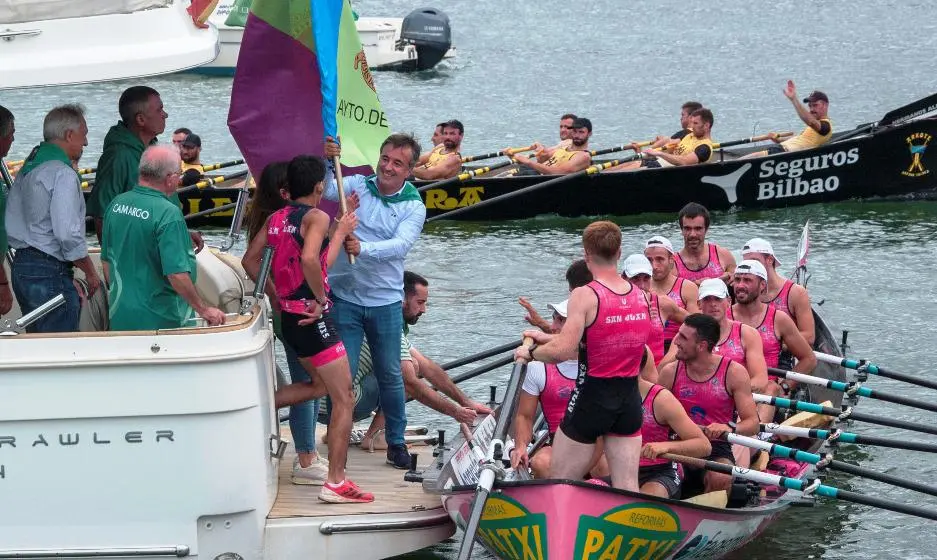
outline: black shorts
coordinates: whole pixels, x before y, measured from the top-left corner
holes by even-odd
[[[661,168],[661,165],[657,159],[643,159],[641,163],[640,167],[649,168]]]
[[[766,149],[768,155],[773,155],[787,152],[782,145],[778,144],[770,146]]]
[[[682,480],[681,475],[676,463],[671,462],[663,464],[644,467],[640,467],[639,472],[639,487],[650,482],[655,482],[661,485],[667,490],[669,499],[679,499]]]
[[[595,443],[598,437],[608,435],[630,437],[640,432],[643,419],[642,404],[636,377],[597,378],[586,375],[580,375],[560,427],[566,436],[579,443],[590,444]]]
[[[712,451],[710,455],[705,459],[712,461],[716,461],[720,459],[728,459],[732,465],[736,465],[735,460],[732,450],[732,444],[725,441],[711,441]]]
[[[283,311],[281,315],[281,329],[284,341],[289,344],[300,358],[307,358],[316,366],[324,365],[347,354],[332,320],[327,313],[313,323],[305,326],[299,325],[299,321],[306,318],[304,316]]]

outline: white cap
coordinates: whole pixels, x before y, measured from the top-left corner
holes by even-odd
[[[752,274],[759,277],[767,282],[768,278],[767,272],[764,266],[758,261],[752,260],[744,260],[736,266],[735,274]]]
[[[667,237],[656,235],[647,240],[646,244],[645,249],[657,247],[662,247],[667,250],[671,254],[675,253],[672,243]]]
[[[753,238],[746,242],[741,251],[743,258],[745,254],[754,253],[766,254],[774,257],[776,267],[777,266],[781,265],[773,250],[771,243],[763,238]]]
[[[720,278],[710,278],[702,281],[699,286],[699,291],[698,300],[701,301],[707,297],[716,297],[720,299],[724,299],[729,297],[728,289],[725,283]]]
[[[564,318],[567,318],[567,305],[569,300],[567,299],[559,303],[553,304],[548,304],[548,308],[552,311]]]
[[[652,267],[649,260],[642,254],[632,254],[625,259],[623,271],[624,275],[628,278],[632,278],[640,274],[652,275]]]

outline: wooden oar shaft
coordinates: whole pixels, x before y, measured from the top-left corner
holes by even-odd
[[[837,430],[829,430],[780,425],[781,424],[762,424],[759,429],[764,432],[796,437],[827,440],[854,444],[869,445],[908,450],[933,453],[937,453],[937,443],[932,443],[909,440],[903,440],[870,436]]]
[[[789,458],[799,462],[804,462],[815,465],[820,469],[831,469],[878,481],[887,484],[919,492],[937,497],[937,487],[929,485],[854,465],[833,459],[826,462],[826,458],[818,454],[811,453],[785,446],[734,434],[728,434],[725,439],[730,443],[765,451],[774,457]]]
[[[814,352],[816,358],[820,361],[840,366],[858,371],[864,371],[870,374],[897,380],[916,385],[933,389],[937,389],[937,382],[892,371],[888,369],[880,367],[866,360],[853,360],[819,352]]]
[[[498,157],[505,156],[511,156],[518,153],[529,151],[533,149],[532,144],[524,147],[510,148],[495,152],[489,152],[491,153],[463,157],[461,160],[462,163],[466,163],[476,161]]]
[[[446,363],[440,367],[444,370],[448,370],[457,368],[464,365],[478,361],[512,350],[520,345],[520,341],[512,341],[512,342],[483,351],[469,356]]]
[[[636,145],[639,147],[645,147],[654,143],[654,140],[649,140],[640,142],[624,144],[610,148],[595,150],[588,152],[593,157],[622,151],[631,150]]]
[[[815,486],[801,480],[771,474],[756,470],[737,467],[725,464],[673,454],[665,453],[660,456],[669,460],[683,463],[698,468],[712,471],[767,485],[772,485],[802,491],[810,489],[814,494],[825,497],[843,500],[937,521],[937,512],[916,506],[842,490],[834,487],[820,484]]]
[[[833,390],[846,393],[853,393],[859,396],[893,403],[929,411],[937,412],[937,403],[919,400],[883,392],[851,383],[847,383],[774,368],[768,368],[769,374],[807,384],[826,387]]]
[[[635,155],[590,166],[583,170],[551,179],[489,199],[481,201],[475,204],[454,209],[427,219],[426,223],[442,219],[448,219],[454,216],[479,209],[492,204],[498,203],[541,189],[581,177],[592,175],[626,162],[642,158],[640,153]]]
[[[200,181],[194,184],[179,188],[175,191],[178,194],[219,184],[220,183],[246,176],[249,172],[248,169],[228,175],[211,177]]]
[[[904,421],[896,419],[871,415],[851,410],[841,411],[837,409],[812,403],[778,397],[773,397],[755,393],[753,397],[756,403],[765,403],[782,408],[848,419],[924,433],[937,435],[937,426],[933,426]]]

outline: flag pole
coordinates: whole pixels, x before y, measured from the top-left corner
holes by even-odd
[[[344,193],[342,172],[340,163],[339,156],[333,156],[333,163],[338,195],[340,210],[343,216],[347,213],[347,201]],[[355,264],[356,260],[354,255],[350,253],[346,253],[348,257],[350,264]]]

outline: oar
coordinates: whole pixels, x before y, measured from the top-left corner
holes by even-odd
[[[515,163],[513,159],[497,164],[486,166],[462,172],[454,177],[437,181],[428,185],[422,186],[417,189],[420,192],[435,188],[441,188],[453,184],[467,181],[472,178],[489,172],[498,169],[506,167]]]
[[[427,219],[426,223],[441,219],[447,219],[453,216],[478,209],[541,189],[578,178],[597,174],[607,169],[624,163],[642,158],[642,154],[634,154],[634,155],[590,166],[583,170],[551,179],[489,199],[481,201],[475,204],[454,209]]]
[[[227,162],[211,164],[203,166],[203,172],[211,171],[224,168],[244,164],[244,159],[238,159]]]
[[[208,178],[191,185],[177,189],[176,192],[178,194],[215,185],[227,181],[247,176],[250,170],[245,170],[222,176],[221,175]]]
[[[696,468],[708,470],[751,481],[765,485],[776,486],[809,493],[813,493],[820,496],[842,500],[937,521],[937,513],[921,507],[856,493],[821,484],[817,480],[811,483],[796,479],[771,474],[756,470],[739,467],[707,460],[666,453],[660,457],[673,461],[677,461]]]
[[[515,411],[520,389],[526,373],[526,362],[520,360],[515,362],[501,408],[494,428],[486,457],[488,461],[482,465],[470,513],[466,525],[458,556],[458,560],[469,560],[476,535],[488,496],[495,482],[497,465],[493,462],[500,462],[505,439]],[[523,346],[532,344],[532,339],[525,337],[522,342]]]
[[[589,153],[591,157],[629,150],[632,150],[635,144],[639,147],[645,147],[654,143],[654,140],[649,140],[636,143],[623,144],[615,147],[590,151]]]
[[[896,380],[928,388],[937,389],[937,382],[892,371],[878,366],[866,360],[852,360],[820,352],[814,352],[817,360],[823,362],[841,366],[850,369]]]
[[[520,345],[520,341],[512,341],[512,342],[462,358],[447,363],[439,366],[444,370],[454,369],[473,362],[479,361],[516,348]]]
[[[763,403],[782,408],[836,417],[840,420],[851,419],[896,428],[937,435],[937,426],[933,426],[866,414],[854,411],[848,406],[842,411],[834,408],[812,403],[754,393],[753,397],[756,403]]]
[[[453,377],[452,379],[453,383],[457,384],[493,370],[513,362],[513,356],[506,356],[497,360],[464,373]]]
[[[754,143],[770,139],[769,133],[763,135],[755,136],[738,140],[725,142],[713,143],[712,148],[713,150],[745,144]],[[785,138],[793,135],[793,132],[788,131],[786,132],[777,133],[778,138]]]
[[[781,457],[815,465],[821,470],[830,469],[866,478],[887,484],[919,492],[933,496],[937,496],[937,487],[902,478],[833,459],[831,455],[823,456],[789,447],[735,434],[726,434],[726,440],[730,443],[750,448],[763,450],[773,457]]]
[[[89,174],[96,173],[96,167],[93,167],[89,168],[79,168],[77,171],[79,175],[85,175]]]
[[[781,424],[761,424],[760,430],[764,432],[788,436],[827,440],[827,441],[869,445],[908,450],[933,453],[937,453],[937,444],[925,442],[877,437],[835,430],[816,429],[782,425]]]
[[[239,204],[236,202],[230,202],[232,203],[227,203],[221,206],[209,209],[186,215],[183,219],[188,220],[195,218],[209,215],[229,210],[234,208]]]
[[[890,402],[937,413],[937,403],[918,400],[879,391],[854,383],[848,383],[769,367],[768,374],[811,385],[826,387],[835,391]]]
[[[503,156],[512,156],[519,153],[533,150],[532,144],[525,147],[510,148],[496,152],[472,156],[463,157],[460,162],[465,163]]]

